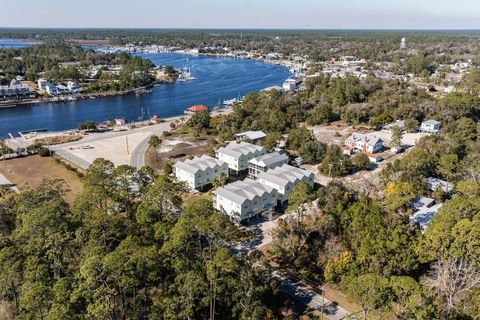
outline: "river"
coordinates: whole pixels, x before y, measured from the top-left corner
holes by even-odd
[[[187,107],[197,104],[204,104],[210,107],[217,105],[219,100],[229,99],[242,96],[249,92],[256,91],[275,85],[281,85],[290,75],[289,70],[283,66],[273,65],[251,60],[238,60],[224,57],[206,56],[194,56],[170,53],[159,53],[157,54],[141,54],[142,57],[147,58],[157,65],[171,65],[181,68],[188,64],[192,74],[197,80],[158,86],[149,94],[119,96],[60,103],[43,103],[32,106],[21,106],[13,108],[0,109],[0,137],[5,137],[10,133],[15,135],[20,131],[45,128],[51,131],[59,131],[78,127],[79,123],[86,120],[104,121],[110,119],[121,117],[133,122],[139,118],[143,109],[144,117],[155,115],[166,117],[181,115]]]

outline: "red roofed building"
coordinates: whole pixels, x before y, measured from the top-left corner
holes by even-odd
[[[204,105],[195,105],[191,107],[186,110],[186,113],[196,113],[201,111],[208,110],[208,109],[209,108]]]

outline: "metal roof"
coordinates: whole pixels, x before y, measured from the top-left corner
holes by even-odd
[[[248,131],[244,132],[235,134],[235,137],[245,137],[252,140],[261,139],[266,137],[266,135],[264,132],[260,131]]]
[[[349,136],[346,140],[347,141],[352,141],[352,138],[354,142],[365,141],[366,141],[367,145],[372,146],[372,147],[379,143],[383,143],[383,141],[381,138],[374,136],[366,135],[358,133],[353,133],[353,134]]]
[[[242,155],[248,155],[249,153],[253,153],[256,151],[264,151],[263,147],[244,142],[236,143],[237,142],[233,142],[231,143],[225,147],[219,148],[216,153],[220,153],[232,156],[236,158],[238,158]]]
[[[305,170],[286,164],[272,169],[271,169],[266,172],[260,172],[257,178],[261,181],[265,181],[270,182],[280,187],[285,187],[289,182],[294,184],[299,183],[302,179],[307,178],[314,175],[312,171]]]
[[[289,159],[287,155],[279,153],[280,152],[271,152],[273,153],[268,153],[250,160],[249,163],[255,165],[263,167],[271,166],[273,164],[279,163],[283,163]]]
[[[175,167],[193,174],[195,174],[199,171],[203,171],[209,168],[213,169],[216,167],[220,167],[226,164],[224,161],[217,159],[207,155],[203,155],[200,157],[194,157],[193,159],[175,163],[174,166]]]
[[[420,210],[410,217],[410,223],[415,224],[419,224],[422,230],[425,230],[428,225],[435,216],[436,215],[438,211],[443,205],[444,204],[440,203],[431,207],[422,209]]]
[[[223,187],[217,189],[214,194],[229,200],[240,205],[242,205],[246,200],[252,201],[256,197],[263,197],[266,193],[269,194],[273,192],[274,188],[263,184],[255,180],[249,179],[248,178],[243,181],[238,181],[229,184]]]

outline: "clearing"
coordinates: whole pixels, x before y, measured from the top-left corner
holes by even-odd
[[[39,186],[44,179],[64,179],[69,189],[65,197],[67,202],[72,203],[76,195],[83,190],[83,184],[79,176],[69,170],[64,166],[56,161],[52,158],[48,157],[43,158],[37,155],[33,156],[9,160],[0,161],[0,172],[21,190],[30,187],[34,188]]]

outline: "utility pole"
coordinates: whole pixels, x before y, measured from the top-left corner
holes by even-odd
[[[128,155],[130,155],[129,150],[128,138],[128,134],[125,136],[126,140],[127,154]]]

